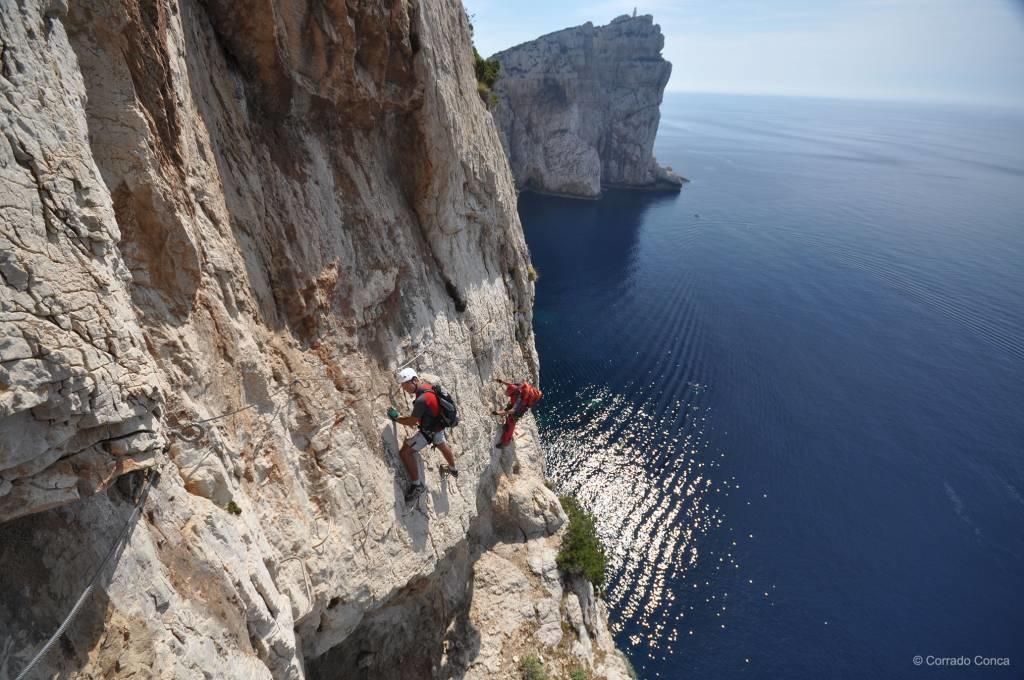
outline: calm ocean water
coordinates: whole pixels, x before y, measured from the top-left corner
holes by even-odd
[[[664,103],[656,156],[692,180],[678,197],[615,192],[594,203],[523,194],[519,208],[539,278],[535,319],[545,400],[538,414],[548,449],[549,474],[596,512],[611,559],[607,589],[617,638],[643,678],[781,678],[1024,677],[1024,116],[1007,112],[819,100],[669,95]],[[915,667],[913,656],[969,657],[971,667]],[[974,666],[974,656],[1010,658],[1010,668]]]

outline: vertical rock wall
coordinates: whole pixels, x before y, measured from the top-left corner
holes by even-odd
[[[398,677],[411,658],[428,674],[463,676],[476,664],[473,654],[445,657],[458,628],[451,623],[470,608],[474,562],[499,542],[493,511],[515,480],[536,484],[543,463],[531,422],[512,451],[494,450],[494,377],[536,377],[527,250],[515,210],[515,191],[492,119],[475,94],[468,24],[459,2],[431,0],[378,3],[288,0],[22,0],[0,3],[0,500],[0,677],[15,677],[60,623],[88,584],[97,586],[81,613],[34,670],[69,677],[303,677],[310,667],[324,677]],[[440,477],[435,453],[425,454],[428,495],[412,510],[401,501],[405,475],[395,453],[403,432],[382,416],[388,407],[409,408],[392,375],[403,363],[438,375],[460,404],[464,419],[452,438],[462,473],[457,480]],[[386,614],[437,623],[438,636],[405,628],[390,655],[359,647]],[[358,672],[317,661],[334,648],[362,660]],[[539,484],[537,497],[550,505],[552,495]]]
[[[556,32],[493,55],[502,65],[494,90],[497,99],[494,112],[517,186],[546,192],[585,197],[598,197],[603,186],[677,191],[684,180],[669,169],[659,167],[652,153],[660,117],[659,106],[673,66],[661,57],[664,38],[650,15],[635,17],[621,16],[607,25],[595,27],[590,23]]]

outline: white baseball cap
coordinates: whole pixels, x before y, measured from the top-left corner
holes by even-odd
[[[402,384],[417,377],[416,372],[411,367],[407,367],[400,370],[397,375],[397,380],[399,384]]]

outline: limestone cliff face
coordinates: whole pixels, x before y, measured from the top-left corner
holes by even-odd
[[[605,26],[584,25],[552,33],[494,55],[502,67],[494,89],[497,99],[494,111],[517,187],[584,197],[596,197],[604,186],[677,191],[684,180],[669,169],[659,167],[652,153],[660,117],[659,108],[672,65],[661,57],[664,38],[650,15],[635,17],[621,16]]]
[[[0,677],[15,677],[55,630],[113,547],[80,614],[39,663],[32,676],[196,678],[465,677],[513,673],[507,657],[518,644],[580,662],[613,678],[626,671],[597,622],[588,634],[536,636],[553,611],[570,621],[577,608],[601,609],[568,586],[509,635],[474,616],[476,567],[502,549],[538,552],[565,520],[541,480],[541,454],[532,422],[526,422],[513,450],[493,450],[494,377],[535,376],[528,255],[515,210],[515,191],[492,119],[476,96],[466,16],[458,2],[427,0],[374,3],[232,0],[23,0],[0,3],[0,589]],[[452,437],[462,473],[457,480],[439,477],[437,453],[425,455],[428,495],[409,510],[401,499],[405,476],[395,452],[403,432],[382,416],[388,407],[409,408],[392,375],[405,364],[437,374],[458,400],[464,419]],[[552,561],[546,552],[522,578],[552,580]],[[519,582],[514,570],[490,570],[489,587]]]

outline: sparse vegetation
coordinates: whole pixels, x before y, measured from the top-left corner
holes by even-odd
[[[474,65],[477,81],[485,85],[488,89],[492,88],[500,72],[500,63],[495,59],[483,59],[474,46],[473,50],[474,56]]]
[[[520,664],[520,669],[522,680],[549,680],[549,676],[538,656],[532,654],[524,656]]]
[[[577,667],[571,670],[569,676],[569,680],[589,680],[589,676],[586,670]]]
[[[532,264],[528,266],[528,277],[531,282],[535,282],[539,279],[539,275],[537,271]]]
[[[484,59],[473,46],[474,67],[477,83],[478,94],[488,107],[493,107],[497,102],[497,96],[491,91],[500,71],[500,63],[495,59]]]
[[[560,496],[559,500],[569,519],[569,526],[563,538],[561,548],[556,559],[559,568],[572,575],[581,576],[589,580],[600,594],[605,579],[606,555],[603,547],[597,535],[594,516],[580,506],[577,500],[571,496]]]
[[[242,512],[241,508],[232,500],[227,503],[225,508],[227,512],[236,516],[241,514]]]
[[[495,59],[484,59],[473,45],[474,70],[477,82],[477,91],[481,99],[489,109],[495,107],[498,101],[496,94],[491,90],[500,72],[500,63]],[[474,32],[473,21],[476,14],[467,14],[467,20],[471,38]]]

